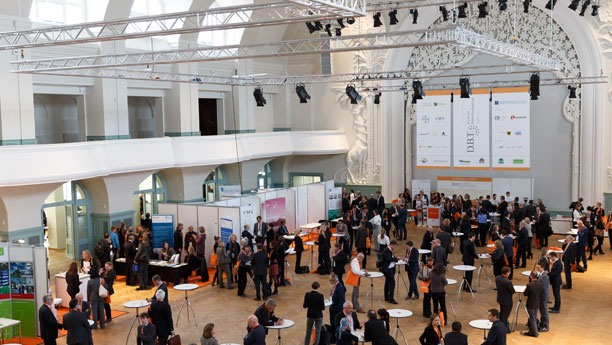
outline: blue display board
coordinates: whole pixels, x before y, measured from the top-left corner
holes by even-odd
[[[173,215],[153,215],[151,219],[152,229],[153,244],[153,248],[162,248],[164,243],[168,242],[171,249],[173,246],[173,229],[174,225],[173,220]]]
[[[221,240],[225,243],[229,243],[229,238],[233,233],[233,221],[230,219],[224,218],[220,218],[220,226]]]

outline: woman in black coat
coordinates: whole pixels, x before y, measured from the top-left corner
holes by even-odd
[[[81,282],[80,282],[78,270],[76,262],[72,262],[70,265],[65,277],[67,285],[67,291],[71,298],[71,299],[75,299],[76,294],[78,294],[80,290],[80,286]]]
[[[441,344],[443,339],[440,326],[440,320],[439,315],[433,314],[430,318],[430,325],[427,326],[422,334],[419,338],[421,345],[437,345]]]
[[[294,243],[294,247],[296,252],[295,271],[297,273],[303,273],[300,271],[301,263],[301,257],[303,250],[304,252],[303,242],[300,236],[300,230],[298,229],[297,228],[294,234],[295,237],[293,241]]]
[[[325,231],[327,227],[321,226],[319,235],[317,243],[318,247],[319,268],[323,268],[323,270],[329,272],[331,265],[331,259],[329,255],[330,247],[328,243],[327,236]]]

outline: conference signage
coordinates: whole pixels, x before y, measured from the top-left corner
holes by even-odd
[[[489,159],[490,155],[489,148],[489,89],[474,89],[470,98],[465,98],[455,97],[453,104],[453,165],[454,169],[477,169],[488,170],[490,165]],[[460,94],[460,90],[456,90],[454,94]]]
[[[173,232],[174,230],[173,215],[153,215],[151,219],[151,224],[153,236],[153,248],[163,248],[164,243],[168,242],[170,247],[174,246],[173,245]]]
[[[450,136],[451,126],[451,113],[450,90],[443,90],[441,91],[426,91],[426,96],[422,99],[417,101],[416,110],[417,117],[416,136],[416,143],[417,149],[416,160],[417,158],[416,167],[422,169],[449,169],[451,164]]]
[[[530,166],[530,99],[527,92],[529,88],[505,88],[493,89],[492,100],[492,158],[494,170],[529,170]]]
[[[451,177],[437,176],[437,192],[443,193],[447,196],[450,196],[454,194],[469,194],[472,200],[476,199],[480,196],[490,194],[492,189],[492,178],[480,177]]]

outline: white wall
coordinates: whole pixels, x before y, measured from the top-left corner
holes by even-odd
[[[82,98],[82,96],[60,95],[36,94],[34,97],[34,104],[36,135],[37,142],[40,144],[63,143],[79,141],[79,113],[77,98]]]

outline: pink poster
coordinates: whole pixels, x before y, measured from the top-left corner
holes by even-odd
[[[274,198],[276,199],[271,199],[264,202],[263,206],[264,212],[264,220],[269,226],[275,227],[280,225],[280,221],[286,219],[285,208],[285,198]]]

